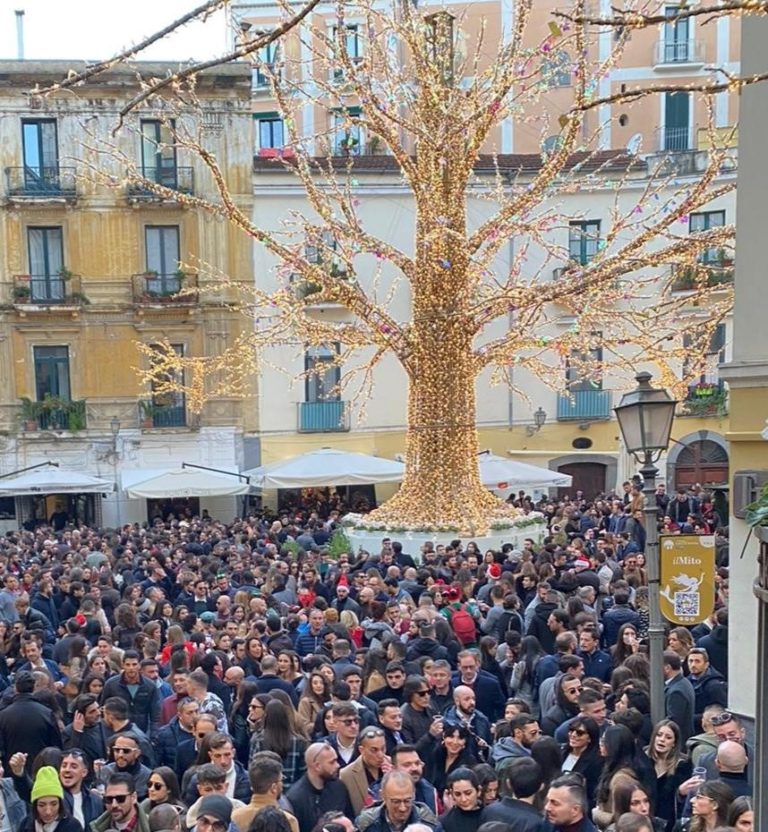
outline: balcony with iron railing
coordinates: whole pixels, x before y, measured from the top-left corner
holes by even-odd
[[[148,400],[141,400],[138,405],[139,425],[141,429],[164,428],[178,428],[187,426],[187,416],[186,407],[183,401],[170,404],[161,404]]]
[[[664,38],[656,43],[654,61],[655,69],[674,69],[682,65],[701,64],[705,63],[705,51],[703,43],[692,39],[684,40],[677,40],[670,38]]]
[[[659,152],[669,152],[674,153],[695,150],[692,146],[692,131],[690,127],[686,126],[665,126],[658,129],[657,133],[658,149]]]
[[[21,421],[24,432],[51,431],[67,431],[76,432],[87,429],[86,400],[72,400],[46,395],[43,400],[33,401],[27,398],[22,399],[21,416]]]
[[[139,173],[148,182],[158,185],[181,194],[194,195],[194,169],[190,167],[182,167],[174,165],[157,167],[153,166],[144,166]],[[133,199],[152,201],[153,200],[165,200],[170,198],[156,192],[144,182],[135,181],[128,186],[128,196]]]
[[[687,395],[684,400],[680,402],[678,415],[683,416],[704,418],[709,417],[721,417],[726,415],[728,411],[728,392],[722,380],[715,378],[706,377],[697,383],[689,386]]]
[[[611,418],[612,390],[591,389],[589,390],[574,390],[559,394],[557,402],[557,421],[585,421],[606,420]]]
[[[13,279],[13,287],[12,292],[14,305],[26,307],[77,307],[90,304],[89,300],[82,290],[81,277],[63,270],[56,275],[15,275]]]
[[[702,289],[713,289],[733,285],[735,277],[735,263],[733,257],[727,252],[719,249],[714,255],[705,257],[697,265],[673,265],[671,291],[675,293],[693,292]]]
[[[65,199],[72,200],[77,196],[76,183],[76,167],[53,166],[33,167],[26,166],[5,168],[6,180],[6,195],[12,199],[35,200]]]
[[[198,275],[184,272],[180,270],[170,274],[163,274],[153,271],[132,275],[133,302],[140,306],[158,306],[167,307],[196,305],[199,301],[198,280]]]
[[[298,403],[298,431],[306,433],[321,432],[345,432],[350,430],[348,402],[339,400],[304,402]]]

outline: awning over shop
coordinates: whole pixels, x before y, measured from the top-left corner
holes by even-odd
[[[343,451],[331,448],[322,448],[302,455],[268,464],[243,472],[251,477],[252,484],[257,487],[271,489],[373,484],[402,481],[404,473],[404,465],[396,461],[354,452]]]
[[[528,491],[560,487],[570,487],[572,483],[572,476],[489,453],[481,453],[478,457],[482,483],[487,487],[496,490],[509,490],[513,488]]]
[[[157,499],[179,497],[203,497],[234,496],[249,493],[250,487],[247,482],[239,478],[237,471],[230,475],[192,468],[159,470],[133,470],[123,471],[121,477],[122,486],[129,498],[138,498]]]
[[[113,492],[115,486],[114,482],[89,475],[82,472],[62,469],[53,463],[48,463],[33,469],[0,479],[0,497],[43,494],[88,493]]]

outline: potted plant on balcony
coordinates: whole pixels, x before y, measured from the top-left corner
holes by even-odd
[[[140,427],[144,429],[148,429],[153,427],[153,420],[156,409],[152,402],[148,400],[139,400]]]
[[[13,287],[13,296],[14,300],[24,303],[29,301],[31,297],[31,289],[30,285],[20,284]]]
[[[39,427],[39,411],[40,413],[39,403],[33,401],[28,397],[21,397],[21,421],[23,425],[24,431],[29,432],[37,431]]]

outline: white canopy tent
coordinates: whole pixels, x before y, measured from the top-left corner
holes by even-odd
[[[396,461],[354,452],[350,452],[329,448],[323,448],[305,454],[257,467],[243,472],[250,477],[253,486],[269,489],[319,487],[331,485],[357,485],[396,482],[403,480],[404,465]]]
[[[130,471],[123,472],[122,483],[128,497],[135,498],[159,499],[177,497],[214,497],[235,496],[248,493],[250,489],[249,483],[240,478],[237,471],[230,475],[192,468],[183,468],[160,471],[153,473],[145,470],[140,472]],[[137,473],[146,475],[141,479],[136,478]]]
[[[89,475],[82,472],[62,469],[51,463],[5,478],[0,478],[0,497],[48,494],[68,494],[113,492],[115,486],[114,482]]]
[[[486,452],[478,455],[481,478],[484,485],[496,491],[503,492],[510,492],[514,489],[530,491],[561,487],[570,487],[572,483],[572,476],[565,474]]]

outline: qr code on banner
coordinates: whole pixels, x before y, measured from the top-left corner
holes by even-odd
[[[697,592],[675,592],[674,599],[674,614],[681,617],[688,616],[698,616],[700,612],[700,594]]]

